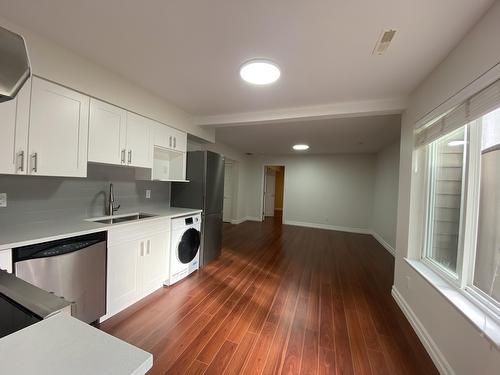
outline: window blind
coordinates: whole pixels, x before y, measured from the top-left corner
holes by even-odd
[[[467,124],[500,107],[500,80],[498,80],[443,115],[432,121],[427,125],[416,131],[415,147],[418,148],[426,145],[451,132]]]

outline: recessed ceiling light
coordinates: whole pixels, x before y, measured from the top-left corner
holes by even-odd
[[[280,76],[280,70],[278,66],[274,63],[268,60],[260,59],[255,59],[247,62],[242,65],[240,69],[240,75],[243,80],[249,83],[257,85],[265,85],[270,84],[278,80]]]
[[[450,141],[448,144],[448,146],[454,147],[458,146],[462,146],[465,145],[465,141],[460,141],[456,140],[458,141]]]
[[[309,149],[309,146],[305,144],[297,144],[293,146],[293,149],[297,151],[304,151]]]

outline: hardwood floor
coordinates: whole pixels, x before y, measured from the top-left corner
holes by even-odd
[[[151,374],[349,374],[438,374],[428,355],[390,295],[393,278],[394,260],[371,236],[323,230],[280,225],[279,220],[267,219],[264,223],[248,222],[238,225],[224,225],[223,257],[172,287],[162,289],[102,324],[101,329],[154,354],[154,365]]]

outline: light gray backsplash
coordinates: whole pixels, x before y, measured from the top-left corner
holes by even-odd
[[[92,217],[104,215],[110,181],[114,184],[115,203],[121,205],[121,209],[117,213],[138,209],[145,210],[149,207],[170,207],[170,182],[135,181],[135,172],[133,168],[88,164],[88,178],[69,178],[5,175],[0,175],[0,193],[8,193],[8,204],[6,208],[0,208],[0,223],[15,220],[29,221],[42,219],[46,217],[54,218],[68,216],[81,216]],[[151,199],[145,199],[145,189],[151,189]]]

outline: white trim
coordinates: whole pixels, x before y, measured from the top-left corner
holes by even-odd
[[[383,239],[383,237],[373,230],[371,230],[370,233],[392,256],[395,256],[395,249],[387,242]]]
[[[404,298],[399,292],[395,286],[393,285],[391,293],[394,299],[410,323],[440,373],[444,375],[455,375],[454,370],[448,362],[443,354],[432,338]]]
[[[230,220],[231,225],[232,224],[235,224],[236,225],[241,223],[245,221],[246,221],[246,217],[245,217],[238,219],[234,219]]]
[[[261,222],[263,221],[262,218],[258,217],[248,216],[246,218],[247,221],[254,221]]]
[[[392,98],[360,101],[354,102],[341,102],[324,105],[320,105],[280,109],[265,111],[260,111],[222,115],[204,116],[195,117],[195,124],[201,126],[220,126],[249,125],[261,123],[276,123],[288,121],[293,121],[309,119],[323,119],[353,117],[377,115],[398,114],[402,113],[407,107],[408,101],[407,97]]]
[[[405,258],[403,259],[425,280],[433,287],[464,317],[471,322],[474,327],[480,332],[481,336],[485,337],[497,350],[500,350],[500,324],[497,317],[493,311],[489,311],[487,307],[465,289],[465,291],[454,285],[437,273],[425,263],[420,260],[416,260]]]
[[[229,222],[232,224],[240,224],[246,221],[255,221],[259,222],[263,221],[259,218],[257,217],[248,216],[238,219],[234,219]]]
[[[371,234],[371,230],[363,228],[345,227],[341,226],[337,226],[325,224],[315,223],[304,222],[289,220],[284,220],[282,224],[289,225],[305,227],[321,229],[346,232],[364,234]]]

